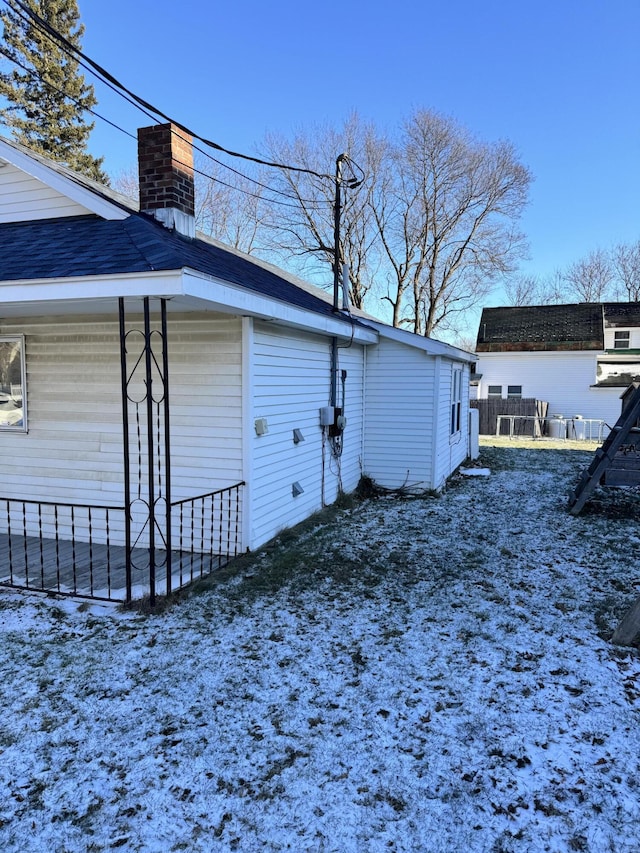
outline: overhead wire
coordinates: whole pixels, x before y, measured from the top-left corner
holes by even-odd
[[[333,176],[310,169],[266,160],[230,150],[192,131],[131,91],[105,69],[85,54],[45,20],[21,0],[1,1],[26,24],[35,28],[89,73],[135,108],[139,110],[152,121],[157,121],[157,115],[205,145],[228,155],[269,167],[306,174],[311,176],[333,181]],[[316,210],[331,206],[332,202],[328,199],[306,199],[271,186],[223,162],[195,144],[194,149],[213,162],[273,195],[282,195],[288,202],[270,197],[268,202],[295,209],[301,204]],[[194,167],[194,172],[227,188],[257,199],[263,198],[261,194],[252,192],[248,189],[225,181]],[[366,174],[350,156],[346,155],[345,160],[351,167],[354,178],[346,183],[351,189],[360,186]],[[133,139],[135,135],[92,108],[85,108],[87,112]],[[0,48],[0,53],[27,73],[33,75],[35,71],[22,64],[6,50]],[[77,100],[44,78],[39,77],[43,83],[81,106]],[[354,166],[362,175],[358,180],[353,171]]]
[[[138,104],[123,91],[119,90],[116,86],[100,76],[84,61],[76,56],[74,46],[69,42],[49,24],[27,8],[28,15],[20,9],[25,7],[18,0],[14,0],[21,8],[15,9],[8,0],[0,0],[25,23],[30,26],[34,26],[40,33],[45,35],[51,43],[59,47],[82,68],[105,84],[111,90],[145,115],[152,121],[156,121],[155,116]],[[20,66],[30,74],[35,74],[34,70]],[[11,60],[16,62],[15,57],[7,56]],[[58,90],[67,97],[71,97],[61,90]],[[57,33],[57,38],[51,33]],[[34,17],[39,19],[34,21]]]
[[[300,171],[319,177],[329,177],[315,171],[282,164],[272,163],[230,151],[190,131],[178,122],[169,118],[150,104],[149,109],[154,110],[155,115],[140,104],[146,103],[130,92],[103,69],[99,72],[93,68],[102,68],[88,58],[78,60],[85,55],[42,18],[18,0],[13,0],[20,7],[16,9],[6,0],[1,1],[24,21],[35,28],[61,49],[84,69],[152,121],[156,122],[158,114],[205,144],[232,156],[242,157],[267,166]],[[256,178],[246,174],[223,162],[195,144],[193,148],[213,162],[244,179],[261,187],[271,193],[283,196],[292,202],[291,208],[301,203],[319,210],[331,204],[330,200],[304,199],[290,194],[276,187],[272,187]],[[257,198],[261,196],[197,170],[199,174],[227,187]],[[84,108],[89,112],[116,129],[135,139],[135,135],[90,108]],[[34,74],[34,69],[29,69],[6,51],[0,48],[3,55],[27,73]],[[43,83],[79,105],[79,101],[46,80],[40,78]],[[283,204],[275,199],[270,200],[276,203]]]
[[[260,165],[307,174],[317,177],[333,180],[333,176],[303,167],[270,161],[231,150],[197,133],[178,121],[172,118],[149,102],[134,93],[99,64],[93,60],[58,31],[21,0],[14,0],[10,3],[6,0],[2,0],[12,11],[16,11],[13,4],[17,5],[39,28],[43,30],[75,57],[80,56],[102,78],[115,86],[134,100],[136,104],[173,124],[181,130],[206,145],[230,156],[240,158]]]
[[[249,190],[227,182],[219,178],[212,176],[192,165],[174,158],[174,162],[178,165],[182,166],[187,169],[191,169],[193,172],[233,190],[237,191],[254,198],[261,200],[262,196]],[[286,202],[279,199],[271,198],[268,203],[276,204],[287,207],[298,208],[297,204]],[[277,192],[268,186],[256,181],[258,185],[263,187],[270,192]],[[254,180],[238,172],[236,173],[249,180]],[[214,162],[218,162],[215,158],[211,158]],[[295,197],[285,196],[289,199]],[[196,150],[201,151],[197,147]],[[226,165],[222,163],[220,165]]]
[[[231,167],[210,155],[197,146],[193,147],[214,162],[238,175],[270,192],[282,195],[291,200],[291,204],[275,198],[268,199],[270,203],[293,208],[297,207],[295,197],[267,185]],[[195,173],[227,188],[257,199],[263,198],[262,196],[238,185],[229,183],[204,171],[180,161],[175,161],[186,168],[192,168]],[[83,107],[84,110],[135,141],[137,136],[92,108]],[[28,74],[33,75],[34,71],[13,56],[0,45],[0,54]],[[78,105],[82,106],[79,100],[69,95],[63,89],[40,77],[41,82],[46,86],[64,96]],[[322,209],[316,203],[309,200],[303,200],[306,205],[314,205],[316,210]],[[5,126],[10,127],[6,123],[1,121]]]
[[[115,129],[125,134],[131,138],[136,140],[136,136],[92,108],[83,108],[93,116],[108,124]],[[30,75],[34,72],[10,54],[0,45],[0,54]],[[63,90],[49,81],[40,78],[42,83],[80,106],[79,100],[69,95]]]

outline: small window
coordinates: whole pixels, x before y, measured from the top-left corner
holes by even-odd
[[[26,397],[24,351],[24,340],[22,336],[1,336],[0,341],[0,430],[11,430],[26,431]]]
[[[489,398],[502,398],[502,385],[489,385],[487,394]]]
[[[462,372],[461,368],[454,368],[452,375],[451,408],[451,435],[458,433],[461,427],[461,412],[462,390]]]
[[[630,349],[630,333],[627,329],[627,331],[615,331],[614,336],[614,349]]]
[[[522,396],[522,385],[507,385],[507,399],[520,399]]]

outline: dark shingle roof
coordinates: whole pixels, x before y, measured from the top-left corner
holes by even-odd
[[[636,327],[640,326],[640,302],[628,302],[626,303],[604,303],[604,310],[605,328],[624,327]]]
[[[331,302],[290,281],[286,277],[244,256],[202,239],[190,239],[166,228],[147,216],[135,213],[123,220],[105,220],[96,216],[86,216],[0,224],[0,280],[21,280],[121,274],[189,268],[301,308],[325,315],[333,315]]]
[[[504,351],[604,349],[603,306],[599,303],[582,303],[580,304],[487,308],[483,309],[477,340],[477,352]]]

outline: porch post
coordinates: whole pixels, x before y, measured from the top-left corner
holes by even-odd
[[[172,582],[172,549],[172,541],[171,518],[172,513],[171,502],[171,468],[170,445],[170,414],[169,379],[168,338],[166,304],[166,299],[161,299],[161,320],[163,347],[162,353],[163,375],[164,436],[165,499],[165,529],[166,551],[166,592],[167,596],[171,594]]]
[[[123,444],[124,482],[125,541],[125,564],[126,602],[130,602],[132,597],[131,546],[131,498],[130,475],[129,440],[128,387],[126,349],[126,332],[124,299],[119,297],[119,304],[120,351],[121,367],[121,387],[122,409]]]
[[[149,297],[144,297],[143,301],[144,311],[144,348],[145,370],[146,404],[148,484],[149,538],[149,564],[150,606],[155,607],[155,571],[156,567],[155,544],[156,520],[155,516],[154,443],[152,427],[153,421],[152,357],[151,327],[150,320]]]
[[[153,328],[151,320],[150,297],[143,297],[143,327],[127,331],[124,300],[119,300],[122,394],[126,569],[126,601],[132,599],[133,575],[148,570],[150,606],[155,606],[157,569],[162,567],[157,546],[166,548],[166,595],[171,593],[171,492],[168,358],[168,341],[166,299],[160,299],[160,328]],[[137,437],[137,496],[132,496],[131,445],[129,404],[134,406]],[[148,566],[138,565],[133,551],[141,551],[145,531],[148,537]],[[133,334],[136,344],[134,355],[127,353],[128,338]],[[165,503],[164,513],[158,505],[163,499]],[[146,465],[146,485],[142,487]],[[142,505],[147,519],[142,518]],[[164,428],[164,449],[161,441]],[[138,349],[137,343],[142,339],[142,346]],[[134,364],[128,365],[128,357]],[[162,346],[162,355],[157,349]]]

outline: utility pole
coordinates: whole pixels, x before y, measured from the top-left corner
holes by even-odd
[[[341,270],[340,243],[341,219],[341,195],[342,173],[342,164],[348,155],[344,153],[339,155],[336,161],[335,184],[334,221],[334,251],[333,308],[334,312],[339,312],[339,307],[340,271]]]
[[[334,225],[333,300],[333,313],[339,313],[339,301],[341,258],[340,245],[342,165],[347,156],[344,152],[338,156],[336,161],[335,182]],[[334,335],[331,342],[331,366],[330,405],[334,407],[337,405],[337,380],[338,358],[338,339]]]

